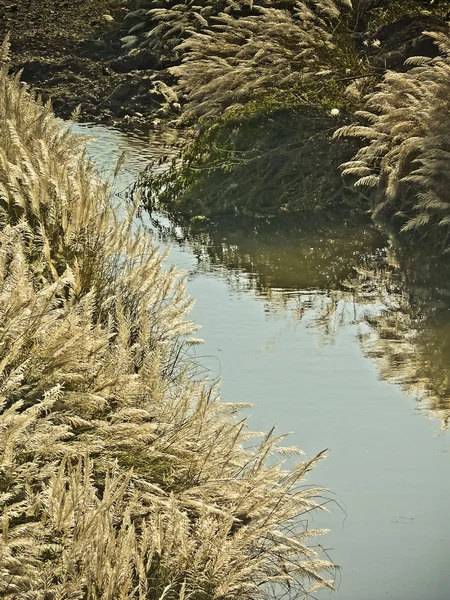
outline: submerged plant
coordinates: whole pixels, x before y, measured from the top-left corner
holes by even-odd
[[[298,596],[332,584],[325,575],[334,567],[309,540],[322,531],[309,530],[302,521],[313,510],[326,507],[322,489],[306,487],[304,479],[323,454],[287,469],[285,458],[298,455],[298,449],[282,446],[283,437],[249,432],[245,421],[236,417],[241,405],[221,403],[215,388],[193,376],[195,368],[188,355],[195,327],[185,318],[191,303],[184,290],[184,282],[174,270],[163,271],[164,256],[158,253],[145,231],[133,229],[133,210],[121,221],[112,207],[108,185],[102,183],[81,149],[83,140],[62,129],[48,107],[37,103],[27,88],[8,77],[6,63],[0,73],[0,295],[0,597],[21,600],[36,598],[75,599],[258,599],[280,590]]]

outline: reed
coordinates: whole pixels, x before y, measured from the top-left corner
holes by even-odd
[[[450,159],[448,148],[450,136],[450,38],[448,33],[429,33],[442,52],[436,58],[412,57],[405,62],[410,69],[403,73],[388,72],[376,91],[368,96],[365,109],[355,113],[363,122],[340,128],[334,136],[353,136],[365,143],[352,160],[342,165],[344,175],[355,177],[355,185],[361,189],[369,187],[374,217],[383,215],[392,218],[398,229],[416,241],[426,239],[440,253],[447,253],[449,249],[448,241],[450,233],[450,207],[448,170]]]
[[[284,461],[300,451],[283,444],[284,436],[251,432],[238,413],[243,406],[221,402],[216,389],[194,375],[188,348],[197,343],[194,326],[186,317],[191,303],[178,272],[163,269],[164,257],[153,246],[146,231],[133,229],[135,205],[122,220],[117,215],[108,184],[102,183],[83,152],[83,139],[71,134],[54,119],[49,105],[43,106],[24,85],[8,76],[7,43],[1,49],[0,90],[0,421],[0,597],[18,600],[45,599],[254,599],[267,597],[277,589],[298,596],[329,585],[333,566],[309,540],[322,531],[310,530],[303,522],[311,512],[325,507],[322,489],[307,487],[304,479],[324,453],[288,468]]]
[[[179,160],[175,160],[170,170],[162,175],[146,174],[147,206],[152,209],[155,199],[169,211],[191,217],[208,217],[230,213],[268,217],[286,213],[307,214],[349,204],[353,207],[355,195],[347,192],[337,167],[353,153],[350,144],[334,143],[331,137],[337,126],[346,122],[357,106],[364,89],[373,82],[373,71],[365,57],[357,52],[350,25],[353,18],[351,2],[307,2],[263,2],[192,6],[188,3],[152,10],[148,14],[157,25],[147,34],[152,41],[148,47],[157,52],[170,52],[174,63],[167,70],[174,79],[175,98],[167,98],[167,112],[182,102],[182,113],[176,117],[178,124],[192,125],[198,135],[194,141],[184,147]]]

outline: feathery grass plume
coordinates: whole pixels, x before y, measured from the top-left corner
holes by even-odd
[[[188,101],[185,119],[217,117],[224,110],[266,97],[271,94],[281,94],[285,91],[300,94],[311,87],[321,87],[322,97],[327,78],[339,78],[350,72],[355,75],[364,70],[365,65],[354,49],[349,35],[343,44],[344,32],[338,32],[340,12],[334,2],[322,3],[299,2],[293,5],[291,10],[275,8],[254,7],[254,13],[247,16],[235,16],[223,13],[211,19],[210,28],[192,34],[175,48],[183,57],[182,63],[168,70],[179,79],[179,91],[186,96]],[[335,103],[340,100],[335,96]]]
[[[299,4],[305,4],[325,19],[333,19],[339,17],[340,9],[348,10],[352,8],[351,0],[306,0],[300,3],[293,0],[219,0],[213,3],[203,0],[198,0],[194,3],[184,2],[175,3],[170,0],[163,0],[158,8],[154,8],[149,10],[141,9],[127,15],[133,24],[123,42],[127,49],[139,47],[146,48],[173,59],[180,56],[177,47],[180,41],[187,39],[195,32],[207,30],[213,18],[220,14],[235,16],[247,16],[253,14],[257,14],[260,9],[279,9],[285,11],[294,11]]]
[[[188,97],[190,111],[186,116],[194,119],[199,115],[218,116],[223,108],[241,104],[250,98],[266,95],[272,90],[281,91],[304,85],[311,72],[320,73],[322,79],[331,73],[337,78],[343,69],[355,76],[365,64],[355,52],[350,33],[345,26],[341,27],[341,20],[347,20],[352,8],[350,0],[308,0],[297,2],[291,0],[221,1],[213,4],[201,0],[194,4],[187,2],[175,4],[168,2],[162,7],[144,12],[140,38],[133,41],[142,48],[148,48],[160,55],[166,55],[167,70],[180,82],[177,91],[180,98]]]
[[[415,57],[406,62],[413,67],[405,73],[388,72],[376,91],[368,97],[366,110],[355,113],[368,124],[345,126],[336,132],[336,136],[353,136],[366,141],[366,145],[361,148],[352,160],[342,165],[344,175],[350,175],[356,178],[355,186],[373,188],[374,215],[385,213],[397,220],[402,231],[427,239],[441,252],[447,252],[450,229],[450,203],[448,170],[450,159],[448,148],[450,136],[450,36],[444,33],[429,33],[439,46],[441,53],[437,58]]]
[[[6,65],[0,75],[0,306],[0,597],[13,600],[44,598],[83,600],[205,599],[214,598],[251,600],[268,597],[274,589],[298,596],[332,584],[327,575],[334,567],[309,540],[321,532],[305,528],[303,520],[311,511],[326,507],[322,489],[306,487],[304,479],[324,453],[288,469],[283,462],[299,450],[283,446],[283,438],[249,432],[244,420],[238,420],[239,405],[222,403],[215,389],[193,375],[193,365],[185,354],[195,327],[185,318],[191,303],[185,294],[184,281],[173,269],[163,270],[164,257],[157,252],[145,230],[133,231],[133,209],[120,221],[111,203],[109,187],[101,182],[82,150],[83,140],[68,133],[17,79],[9,79]]]
[[[9,59],[10,45],[10,34],[8,33],[5,37],[0,47],[0,64],[5,63],[7,63]]]
[[[343,185],[337,166],[350,155],[348,146],[335,144],[330,139],[333,131],[358,102],[355,80],[371,82],[371,70],[366,60],[358,55],[348,25],[350,2],[308,2],[254,3],[246,7],[210,11],[207,22],[188,29],[173,48],[178,64],[168,69],[177,81],[175,89],[184,106],[179,122],[196,124],[199,137],[184,149],[169,171],[161,175],[147,174],[146,185],[149,195],[147,201],[150,206],[156,196],[173,214],[177,211],[194,217],[230,213],[271,216],[285,211],[306,213],[346,202]],[[178,9],[190,14],[191,6],[178,5],[171,12],[170,19],[173,23],[179,18]],[[154,17],[164,22],[165,9],[157,9]],[[346,92],[350,82],[354,97]]]

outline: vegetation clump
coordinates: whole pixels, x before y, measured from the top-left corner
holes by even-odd
[[[148,19],[157,24],[147,34],[149,47],[168,54],[175,63],[169,70],[176,80],[175,92],[183,107],[180,123],[195,124],[198,135],[164,174],[147,173],[147,208],[162,208],[171,214],[191,218],[213,217],[227,213],[269,217],[285,213],[302,215],[321,210],[324,214],[344,208],[347,213],[372,213],[374,218],[392,216],[402,233],[415,232],[428,239],[439,252],[446,251],[448,232],[445,129],[448,125],[447,88],[449,54],[448,31],[444,23],[449,14],[446,4],[412,0],[406,3],[366,2],[305,2],[282,2],[170,4],[147,12],[137,39],[141,40]],[[341,143],[342,136],[357,138],[356,145]],[[377,195],[366,194],[363,187],[376,187]],[[358,150],[359,140],[367,139],[369,145]],[[338,165],[343,163],[344,181],[339,178]],[[422,33],[427,22],[435,33]],[[356,177],[356,195],[349,192]]]
[[[168,169],[161,171],[150,165],[140,179],[144,187],[143,200],[148,211],[162,211],[175,220],[215,219],[230,216],[271,218],[294,215],[304,221],[314,215],[327,213],[331,219],[341,209],[351,204],[357,205],[358,199],[344,184],[338,168],[341,163],[351,157],[352,147],[351,143],[338,144],[331,139],[335,128],[335,118],[331,115],[321,115],[312,108],[307,112],[305,108],[297,110],[281,108],[277,110],[273,105],[264,113],[261,108],[250,104],[245,111],[230,111],[227,116],[215,122],[183,149],[180,155],[174,157]]]
[[[147,204],[151,210],[158,204],[171,213],[207,217],[232,213],[267,217],[287,213],[308,213],[344,204],[353,196],[346,193],[337,166],[351,154],[351,144],[334,144],[331,138],[337,124],[346,122],[363,90],[375,75],[363,56],[359,56],[346,23],[351,6],[349,2],[331,2],[307,2],[265,6],[254,3],[248,11],[230,10],[213,16],[198,30],[191,30],[185,39],[174,48],[181,62],[169,70],[178,80],[176,90],[183,103],[182,124],[196,123],[198,136],[164,174],[156,175],[150,171],[146,176]]]
[[[399,224],[400,231],[428,238],[442,252],[448,251],[448,239],[450,232],[449,185],[447,172],[450,158],[448,150],[450,115],[449,93],[450,77],[450,37],[445,34],[429,33],[438,43],[442,54],[435,58],[415,57],[406,61],[412,68],[404,73],[388,73],[378,88],[367,100],[366,110],[356,113],[368,124],[345,127],[336,132],[336,136],[355,136],[366,142],[351,161],[343,165],[344,174],[356,176],[356,186],[374,188],[373,201],[374,214],[387,213]]]
[[[164,258],[154,247],[145,231],[133,229],[134,206],[121,221],[112,204],[109,186],[101,182],[82,150],[83,140],[65,131],[52,115],[51,108],[36,101],[25,85],[9,78],[5,43],[1,51],[0,88],[0,376],[0,597],[18,600],[41,597],[59,599],[258,599],[283,590],[296,595],[332,585],[326,574],[334,567],[308,541],[319,532],[304,527],[304,516],[321,506],[322,489],[305,487],[304,477],[323,454],[287,469],[283,461],[299,451],[279,444],[283,438],[249,432],[245,420],[235,417],[241,406],[220,402],[215,388],[195,377],[188,353],[195,327],[185,318],[191,303],[184,293],[184,282],[174,270],[163,271]]]

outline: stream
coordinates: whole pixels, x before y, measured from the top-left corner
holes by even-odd
[[[187,291],[196,301],[190,317],[202,326],[198,334],[206,342],[197,349],[197,358],[212,381],[222,377],[221,390],[224,401],[252,403],[248,422],[252,429],[266,431],[276,424],[278,433],[291,432],[288,443],[302,448],[309,457],[328,447],[328,457],[311,473],[308,483],[329,488],[329,512],[314,516],[311,526],[331,529],[318,540],[341,570],[337,574],[337,598],[341,600],[449,600],[450,591],[450,432],[447,428],[450,403],[450,292],[435,285],[430,296],[419,276],[407,277],[390,252],[387,240],[371,226],[330,228],[312,232],[246,232],[233,225],[210,234],[185,232],[162,217],[156,227],[144,214],[144,219],[154,230],[155,242],[163,248],[172,246],[168,261],[187,273]],[[116,192],[122,199],[148,161],[161,151],[150,148],[147,141],[102,126],[74,125],[72,130],[93,136],[86,148],[102,176],[111,177],[122,150],[127,152],[122,170],[115,181]],[[317,595],[321,600],[334,593],[324,590]]]

